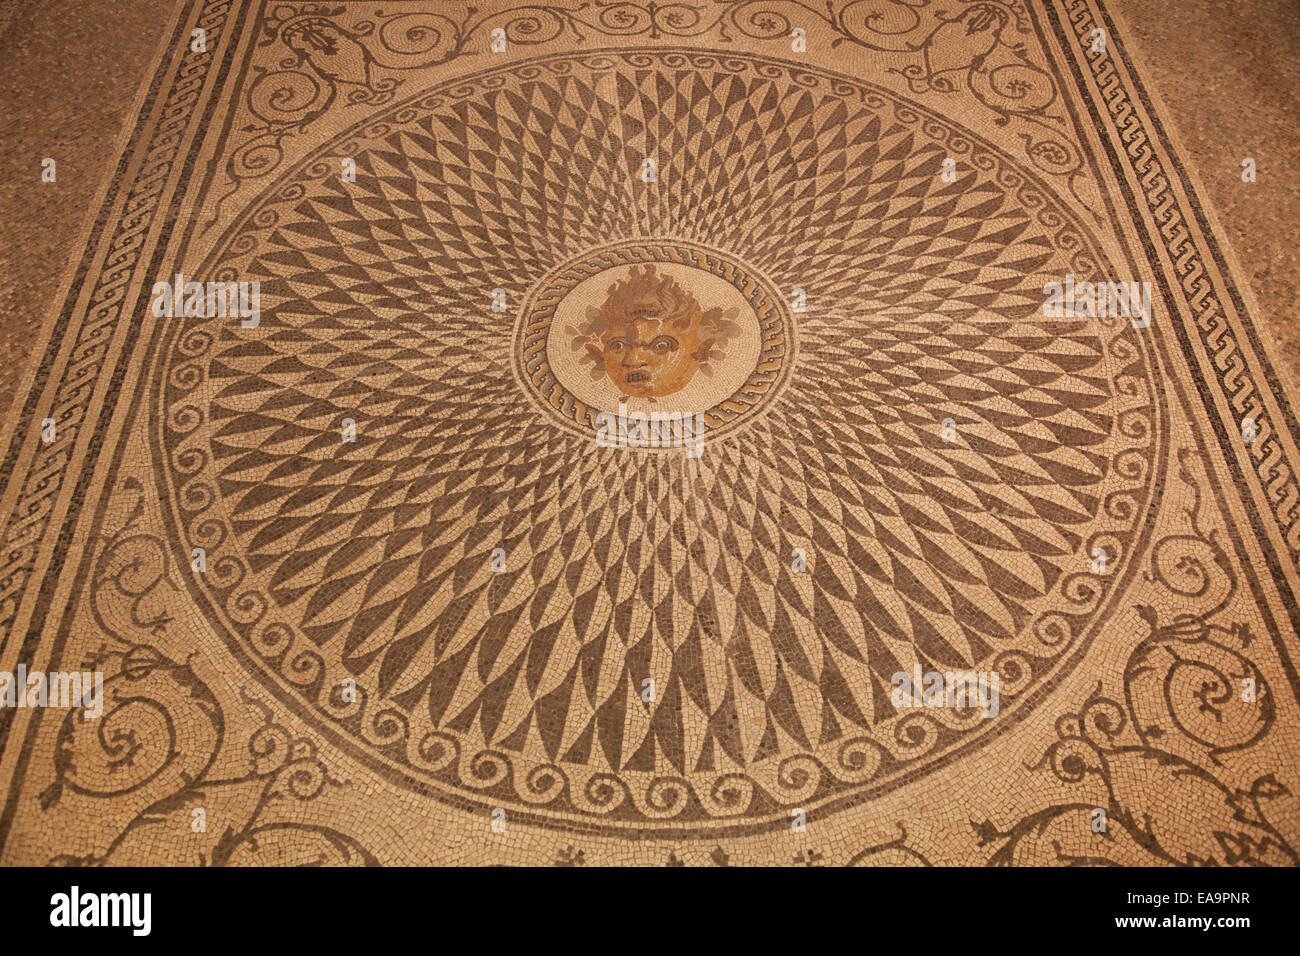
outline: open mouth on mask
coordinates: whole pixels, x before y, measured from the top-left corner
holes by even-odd
[[[625,377],[625,381],[629,384],[637,384],[649,382],[650,378],[649,374],[644,372],[630,372]]]

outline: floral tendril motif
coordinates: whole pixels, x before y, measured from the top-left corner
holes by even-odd
[[[228,688],[216,693],[208,677],[220,678],[195,653],[177,654],[165,609],[167,592],[177,590],[170,580],[168,554],[160,539],[136,531],[144,511],[142,483],[127,477],[120,490],[134,499],[122,527],[105,537],[91,586],[92,613],[107,638],[86,663],[104,673],[101,715],[88,713],[89,702],[70,710],[59,729],[52,782],[38,795],[43,812],[78,820],[101,815],[92,803],[106,798],[133,811],[108,842],[88,853],[62,853],[49,860],[52,865],[101,866],[156,861],[158,827],[188,836],[179,863],[194,865],[377,865],[377,860],[355,839],[329,827],[299,822],[281,808],[315,799],[328,788],[344,785],[330,776],[311,739],[293,735],[268,708],[239,689],[239,702],[260,714],[260,723],[249,734],[237,734],[227,722],[222,701],[231,697]],[[243,772],[218,774],[218,768],[242,765]],[[207,813],[223,813],[208,832]],[[232,741],[244,740],[242,759]]]
[[[1162,538],[1153,549],[1149,578],[1193,608],[1164,624],[1155,608],[1144,604],[1136,609],[1150,631],[1132,652],[1125,668],[1123,701],[1105,695],[1099,682],[1077,713],[1062,716],[1056,723],[1057,737],[1031,771],[1048,767],[1056,778],[1078,792],[1079,800],[1046,807],[1003,830],[988,820],[970,821],[980,847],[1000,844],[988,861],[995,866],[1034,863],[1101,864],[1132,863],[1136,857],[1157,865],[1298,865],[1300,856],[1265,813],[1270,800],[1290,793],[1271,773],[1238,786],[1225,780],[1224,754],[1242,751],[1262,741],[1274,723],[1275,707],[1269,681],[1245,652],[1251,641],[1250,627],[1237,623],[1226,626],[1211,620],[1227,608],[1239,585],[1233,567],[1217,544],[1215,532],[1201,527],[1202,492],[1191,470],[1192,453],[1184,448],[1178,453],[1179,478],[1191,488],[1192,504],[1185,510],[1190,530]]]
[[[1041,172],[1066,177],[1072,191],[1083,159],[1063,134],[1066,118],[1048,112],[1059,96],[1050,73],[1031,61],[1023,36],[1031,32],[1022,4],[1000,0],[965,0],[952,12],[931,5],[931,0],[827,0],[824,9],[801,0],[736,0],[712,4],[637,2],[630,0],[596,0],[569,7],[527,4],[482,15],[471,5],[458,20],[448,13],[375,11],[373,18],[345,23],[346,6],[319,3],[277,5],[263,24],[259,46],[283,53],[273,66],[256,66],[243,103],[249,118],[225,167],[230,184],[217,209],[247,180],[267,176],[283,163],[285,137],[303,133],[340,101],[352,106],[380,106],[390,102],[403,82],[401,72],[441,65],[487,51],[493,34],[520,46],[542,45],[567,35],[580,44],[593,34],[617,38],[644,37],[653,40],[700,37],[713,32],[723,44],[738,39],[785,41],[797,23],[818,22],[833,31],[832,49],[847,43],[877,52],[909,55],[919,60],[887,71],[902,76],[913,93],[955,94],[965,89],[995,115],[994,124],[1005,127],[1015,118],[1038,129],[1021,135],[1027,157]]]

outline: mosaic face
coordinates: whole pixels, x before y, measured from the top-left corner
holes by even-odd
[[[653,263],[641,267],[631,266],[626,279],[611,284],[603,307],[588,309],[585,348],[591,359],[603,367],[607,375],[623,395],[651,399],[674,394],[689,384],[724,336],[728,325],[719,307],[704,311],[697,299],[670,276],[657,276]]]

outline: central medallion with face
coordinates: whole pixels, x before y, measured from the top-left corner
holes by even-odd
[[[603,306],[587,309],[585,325],[576,332],[575,346],[585,350],[585,358],[593,364],[593,375],[606,374],[623,396],[651,400],[681,391],[699,371],[708,378],[712,373],[711,362],[723,357],[722,348],[735,329],[735,309],[703,308],[695,297],[670,276],[657,276],[654,264],[630,267],[628,275],[610,285]]]
[[[592,249],[562,264],[528,293],[516,321],[514,347],[520,384],[540,405],[570,429],[589,437],[600,414],[703,415],[713,441],[761,411],[787,382],[795,330],[778,292],[771,282],[726,252],[665,240],[630,240]]]

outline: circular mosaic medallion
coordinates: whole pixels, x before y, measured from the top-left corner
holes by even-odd
[[[599,431],[605,419],[620,415],[670,416],[699,424],[701,440],[719,438],[756,414],[772,400],[786,380],[793,357],[793,325],[779,293],[771,284],[731,256],[683,242],[637,242],[602,248],[576,259],[537,285],[527,297],[516,332],[518,371],[528,390],[566,426],[588,436]]]
[[[178,321],[158,383],[169,508],[182,549],[207,548],[208,573],[193,576],[194,595],[247,666],[339,747],[419,792],[560,827],[706,833],[788,825],[791,807],[826,813],[932,770],[1034,704],[1086,646],[1114,586],[1130,575],[1162,439],[1148,345],[1126,320],[1044,317],[1043,285],[1069,274],[1091,282],[1112,274],[1086,229],[1015,161],[951,123],[872,85],[764,58],[653,51],[555,56],[487,71],[392,106],[319,149],[257,198],[205,264],[202,278],[260,281],[262,316],[256,329],[218,318]],[[704,417],[704,454],[664,454],[599,440],[600,415]],[[998,707],[903,707],[892,694],[897,674],[998,673]],[[356,162],[355,183],[338,176],[343,157]],[[947,157],[960,160],[956,183],[941,175]],[[657,162],[656,182],[639,176],[645,157]]]

